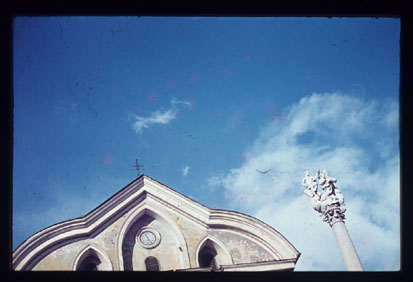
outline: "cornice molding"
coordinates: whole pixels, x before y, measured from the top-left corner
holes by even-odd
[[[221,265],[218,269],[214,269],[214,270],[210,267],[202,268],[197,268],[181,269],[175,271],[179,272],[210,272],[215,271],[216,272],[229,271],[233,272],[234,271],[277,271],[281,270],[286,271],[293,271],[295,267],[296,259],[286,259],[284,260],[278,260],[261,262],[245,263],[229,265]]]
[[[25,270],[43,252],[52,247],[77,238],[88,238],[93,234],[99,232],[121,216],[140,203],[144,205],[146,200],[152,200],[188,218],[201,227],[206,229],[215,228],[236,230],[259,242],[276,254],[281,259],[293,259],[297,260],[300,254],[291,243],[272,227],[253,217],[233,211],[211,209],[193,200],[165,185],[145,175],[141,176],[130,183],[83,217],[76,218],[58,223],[37,232],[24,241],[13,253],[12,263],[15,270]],[[276,250],[273,246],[280,246],[282,250]]]

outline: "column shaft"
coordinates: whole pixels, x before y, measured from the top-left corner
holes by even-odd
[[[361,263],[351,239],[345,225],[343,221],[338,221],[331,226],[333,230],[342,256],[345,264],[348,271],[363,271]]]

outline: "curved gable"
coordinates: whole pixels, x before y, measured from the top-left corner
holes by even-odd
[[[138,253],[143,256],[162,251],[177,259],[172,265],[159,260],[161,270],[174,269],[193,269],[199,267],[199,247],[208,239],[212,247],[219,250],[222,255],[217,258],[221,265],[247,264],[270,261],[279,262],[288,261],[290,270],[294,265],[300,254],[292,244],[273,228],[259,220],[247,215],[232,211],[211,209],[181,194],[143,174],[85,216],[55,224],[36,233],[23,242],[13,253],[13,266],[14,270],[47,269],[50,261],[58,259],[57,251],[63,252],[65,259],[73,261],[79,257],[80,249],[85,249],[87,245],[94,245],[102,257],[106,256],[105,260],[110,262],[113,270],[122,270],[128,268],[139,270],[144,266],[144,260],[133,255]],[[144,225],[153,229],[161,239],[159,245],[150,252],[145,252],[145,247],[136,240]],[[139,223],[143,216],[154,219],[150,223]],[[67,264],[57,264],[64,268]]]

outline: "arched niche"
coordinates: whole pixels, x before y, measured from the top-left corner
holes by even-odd
[[[196,259],[197,267],[203,268],[208,267],[218,268],[222,265],[229,265],[233,264],[232,258],[229,252],[228,252],[223,244],[214,238],[207,236],[200,242],[197,248],[196,253]]]
[[[91,271],[96,270],[98,271],[113,270],[112,264],[108,256],[103,252],[99,250],[94,246],[88,246],[82,250],[76,258],[73,265],[73,270],[80,271]]]
[[[159,271],[159,264],[158,260],[154,257],[150,256],[145,259],[145,263],[146,271]]]
[[[155,210],[146,206],[136,210],[127,218],[122,226],[119,235],[118,248],[119,270],[146,270],[144,259],[148,255],[152,255],[162,251],[162,254],[158,254],[156,258],[159,262],[160,270],[177,269],[182,269],[190,267],[186,242],[178,226],[161,211]],[[154,229],[160,229],[158,234],[161,238],[160,243],[151,248],[145,249],[138,241],[138,235],[144,230],[152,228],[156,223],[159,227]],[[172,258],[177,261],[176,266],[168,269],[168,262],[164,261]],[[137,249],[142,253],[136,255]],[[171,240],[173,238],[172,242],[167,243],[167,239]]]

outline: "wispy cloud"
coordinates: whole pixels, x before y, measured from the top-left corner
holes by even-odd
[[[230,130],[234,129],[240,126],[242,122],[243,122],[245,118],[245,114],[243,110],[242,109],[238,109],[234,112],[233,112],[227,120],[227,128]]]
[[[182,170],[182,173],[185,178],[188,174],[190,169],[190,167],[189,166],[185,166]]]
[[[275,119],[263,129],[254,144],[245,150],[245,154],[249,156],[241,166],[230,170],[222,175],[215,175],[206,180],[212,189],[220,185],[225,191],[226,199],[237,209],[253,215],[267,222],[283,234],[302,254],[295,270],[345,270],[332,230],[326,223],[322,222],[318,215],[311,207],[308,197],[303,194],[304,187],[300,184],[306,170],[310,170],[313,175],[317,169],[326,169],[336,178],[346,201],[346,225],[353,240],[365,270],[397,270],[400,266],[400,228],[399,185],[400,165],[398,143],[398,101],[368,101],[338,93],[315,94],[302,98],[299,102],[285,110],[286,118],[281,121]],[[269,170],[264,175],[256,170]]]
[[[178,106],[182,106],[186,108],[190,109],[192,105],[191,102],[179,100],[176,100],[174,97],[171,102],[171,105],[175,107]]]
[[[128,119],[133,121],[132,127],[137,134],[140,134],[145,129],[155,124],[168,124],[172,120],[176,119],[178,113],[180,108],[191,108],[191,103],[186,101],[176,100],[174,97],[171,102],[171,108],[164,110],[158,110],[151,113],[149,117],[144,117],[138,116],[132,113],[128,113]]]
[[[219,177],[214,175],[210,177],[207,180],[208,186],[209,186],[213,189],[222,184],[222,180],[221,177]]]

